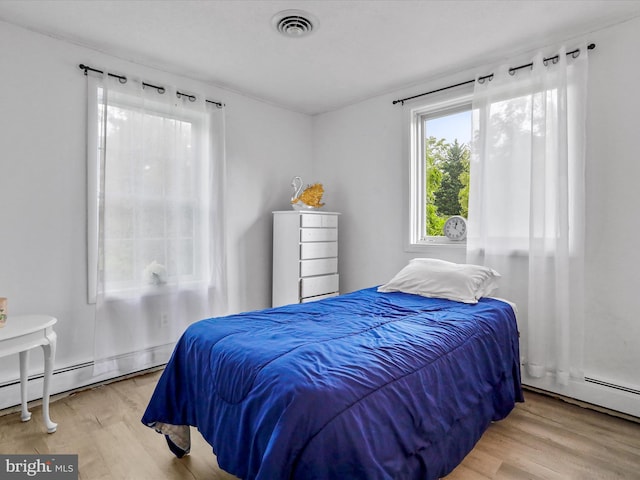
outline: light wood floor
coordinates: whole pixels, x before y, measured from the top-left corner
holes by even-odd
[[[33,415],[31,422],[21,423],[18,412],[0,417],[0,454],[66,453],[79,454],[79,479],[88,480],[100,479],[163,480],[186,479],[231,480],[235,478],[219,469],[209,446],[196,430],[192,429],[192,453],[180,460],[170,453],[162,436],[141,424],[140,419],[160,373],[154,372],[61,398],[51,403],[51,418],[59,424],[57,433],[47,434],[41,419],[41,409],[38,405],[31,408]],[[533,480],[573,479],[577,480],[640,479],[640,424],[589,410],[532,392],[526,392],[526,403],[518,405],[508,418],[491,426],[474,449],[446,480],[522,479]]]

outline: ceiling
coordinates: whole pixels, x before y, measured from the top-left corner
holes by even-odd
[[[0,0],[0,19],[18,25],[122,58],[210,83],[303,113],[315,114],[333,110],[373,96],[406,87],[431,78],[495,61],[506,55],[564,40],[640,15],[640,0],[261,0],[136,0]],[[301,38],[287,38],[277,33],[272,25],[272,16],[284,9],[303,9],[318,19],[318,26],[311,35]]]

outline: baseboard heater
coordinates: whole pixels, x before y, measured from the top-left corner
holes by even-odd
[[[97,377],[95,382],[90,382],[88,385],[95,383],[101,383],[140,372],[166,364],[168,357],[171,353],[175,345],[174,343],[155,346],[142,350],[117,355],[104,360],[126,360],[138,356],[149,355],[153,356],[158,353],[165,352],[166,358],[161,359],[155,358],[150,363],[141,368],[135,368],[130,371],[125,371],[112,376],[106,375],[101,375]],[[54,369],[52,373],[54,377],[63,374],[88,368],[93,368],[95,362],[93,360],[65,367]],[[1,383],[0,384],[0,389],[21,384],[19,378]],[[44,373],[37,373],[27,377],[29,381],[44,379]],[[78,385],[82,387],[87,385]]]
[[[612,383],[601,380],[594,378],[588,377],[584,377],[585,382],[590,383],[596,384],[602,386],[618,390],[640,396],[640,390],[633,388]]]
[[[93,368],[94,362],[92,361],[74,365],[63,368],[58,369],[54,369],[52,373],[54,376],[57,375],[89,367]],[[18,378],[17,380],[0,383],[0,388],[3,388],[11,386],[20,384],[20,380]],[[29,382],[30,381],[44,378],[44,373],[39,373],[27,377]]]

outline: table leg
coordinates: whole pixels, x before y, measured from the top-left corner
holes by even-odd
[[[28,410],[27,406],[28,388],[28,376],[29,350],[19,352],[20,374],[20,384],[21,406],[21,421],[25,422],[31,420],[31,414]]]
[[[47,335],[49,343],[42,346],[44,354],[44,368],[43,397],[42,401],[43,415],[43,419],[49,433],[54,433],[57,428],[57,424],[51,421],[49,413],[49,397],[50,383],[52,375],[54,358],[55,358],[57,339],[57,335],[52,329]]]

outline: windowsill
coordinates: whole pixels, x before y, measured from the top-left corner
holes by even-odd
[[[434,249],[443,250],[454,250],[452,251],[466,250],[466,241],[457,242],[453,241],[435,239],[433,241],[417,244],[411,244],[405,245],[404,251],[408,253],[417,253],[433,251]],[[494,256],[498,256],[506,258],[527,258],[530,254],[529,249],[517,248],[510,248],[501,253],[493,253]],[[551,259],[555,257],[554,252],[546,252],[541,258]],[[484,251],[482,250],[475,252],[479,255],[484,255]]]
[[[466,249],[466,241],[452,241],[445,237],[431,237],[430,239],[420,243],[412,243],[405,246],[405,251],[414,253],[417,252],[423,252],[433,250],[434,248],[441,249],[446,249],[459,250]]]

